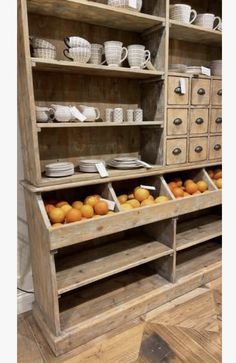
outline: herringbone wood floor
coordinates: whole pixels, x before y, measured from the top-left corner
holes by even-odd
[[[138,361],[135,357],[135,363],[217,363],[221,362],[221,279],[218,279],[179,298],[147,314],[143,332],[142,341]],[[133,362],[132,355],[128,356],[126,352],[122,352],[126,339],[122,345],[117,344],[117,340],[113,342],[112,339],[103,342],[103,354],[93,346],[78,354],[78,350],[57,358],[53,355],[48,346],[34,322],[30,312],[19,316],[18,324],[18,363],[60,363],[64,362],[69,363],[121,363],[129,363]],[[134,334],[134,330],[130,330],[130,334]],[[135,340],[135,334],[131,336]],[[111,361],[111,350],[113,357]]]

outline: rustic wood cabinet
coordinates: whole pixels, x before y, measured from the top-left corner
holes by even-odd
[[[33,314],[51,348],[57,356],[62,354],[128,322],[135,322],[156,307],[219,276],[221,272],[221,192],[209,177],[205,167],[217,168],[221,166],[221,111],[222,89],[220,77],[199,76],[169,72],[169,64],[178,63],[204,65],[211,60],[221,58],[221,33],[190,25],[185,25],[169,19],[169,10],[172,0],[144,0],[141,13],[109,6],[106,1],[68,0],[18,0],[18,92],[19,116],[23,153],[25,178],[24,185],[31,249],[31,255],[35,294]],[[63,55],[63,37],[77,34],[94,43],[102,43],[107,40],[121,40],[125,46],[132,44],[144,44],[151,52],[152,69],[130,69],[125,62],[123,67],[108,67],[104,65],[80,64],[69,61]],[[98,193],[115,203],[114,214],[95,219],[64,225],[56,229],[51,226],[43,202],[49,198],[64,198],[69,200],[75,196],[84,197],[88,193]],[[54,103],[69,105],[83,104],[98,107],[101,112],[101,120],[89,123],[36,123],[35,106],[48,106]],[[106,161],[113,156],[134,156],[152,164],[152,169],[119,170],[109,169],[109,176],[102,180],[97,173],[88,174],[77,171],[80,158],[101,158]],[[168,196],[169,202],[126,211],[122,210],[117,197],[128,187],[132,188],[140,184],[155,185],[158,192]],[[175,199],[167,183],[177,176],[207,182],[208,193],[187,198]],[[142,108],[144,112],[144,122],[115,124],[103,121],[107,107]],[[57,56],[54,61],[31,57],[29,36],[35,36],[48,40],[57,47]],[[49,178],[45,176],[45,167],[48,162],[72,161],[77,169],[71,177]],[[221,16],[221,1],[194,1],[194,8],[200,12],[211,12]],[[185,91],[179,89],[184,79]],[[204,88],[205,94],[197,93]]]

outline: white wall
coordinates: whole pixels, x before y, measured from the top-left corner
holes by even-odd
[[[18,226],[17,235],[18,238],[17,243],[17,286],[25,290],[29,291],[33,291],[33,286],[31,266],[30,260],[29,241],[26,215],[24,197],[23,187],[19,183],[20,180],[24,179],[22,158],[20,138],[19,129],[17,137],[18,139],[17,154],[17,170],[18,174],[17,193],[17,222]],[[18,313],[20,313],[31,309],[31,305],[34,298],[34,294],[27,294],[22,292],[18,290],[17,297]]]

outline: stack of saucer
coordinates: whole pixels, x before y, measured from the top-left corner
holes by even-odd
[[[59,163],[55,163],[47,164],[45,167],[45,172],[46,176],[51,177],[62,177],[69,176],[74,174],[74,164],[70,162],[57,162]]]
[[[107,163],[108,166],[119,169],[134,169],[142,167],[151,168],[151,165],[142,161],[137,158],[131,157],[116,157],[116,158],[109,160]]]
[[[90,173],[97,173],[98,171],[96,165],[96,164],[100,164],[102,163],[105,167],[105,162],[102,160],[91,160],[87,159],[85,160],[81,160],[79,164],[79,168],[81,172]]]

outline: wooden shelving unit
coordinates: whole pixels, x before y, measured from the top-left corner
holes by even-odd
[[[221,118],[221,78],[169,72],[169,64],[178,63],[207,66],[211,60],[221,59],[221,33],[204,29],[193,25],[185,25],[169,19],[169,10],[172,0],[143,0],[142,13],[108,6],[105,0],[90,1],[84,0],[18,0],[18,23],[19,117],[22,141],[25,177],[24,186],[28,220],[35,295],[33,314],[37,322],[55,355],[63,354],[103,334],[140,317],[144,319],[147,312],[221,275],[221,211],[222,195],[208,175],[206,169],[221,167],[221,127],[215,120]],[[64,45],[63,38],[68,35],[79,35],[94,43],[102,43],[107,40],[121,40],[125,46],[132,44],[143,44],[151,51],[154,70],[131,70],[125,62],[123,67],[112,68],[102,65],[80,64],[68,61],[63,54]],[[115,214],[64,225],[59,228],[52,228],[43,201],[51,199],[72,200],[97,193],[115,203]],[[98,107],[101,112],[101,119],[96,122],[72,123],[36,123],[35,106],[48,106],[58,103],[69,105],[83,104]],[[152,165],[151,169],[122,170],[108,169],[109,176],[103,179],[96,173],[87,174],[78,171],[79,160],[85,158],[100,158],[106,161],[115,156],[129,156],[138,157]],[[141,184],[155,186],[158,193],[168,196],[168,202],[122,212],[118,199],[118,195]],[[177,176],[207,181],[208,193],[180,199],[175,198],[168,186],[168,182]],[[106,107],[143,108],[145,121],[138,123],[124,122],[120,124],[104,122]],[[29,35],[45,39],[53,43],[57,50],[57,60],[46,60],[31,57]],[[75,166],[75,175],[63,178],[49,178],[45,176],[45,164],[57,161],[72,161]],[[199,12],[211,12],[221,17],[221,1],[209,2],[194,1],[194,7]],[[181,78],[186,84],[186,94],[181,96],[175,92]],[[204,126],[199,130],[194,123],[196,117],[202,117]],[[173,129],[173,120],[181,118],[181,129]],[[205,88],[205,99],[195,95],[198,88]],[[198,156],[194,150],[199,146],[203,148]],[[175,156],[173,152],[177,147],[182,151]]]

